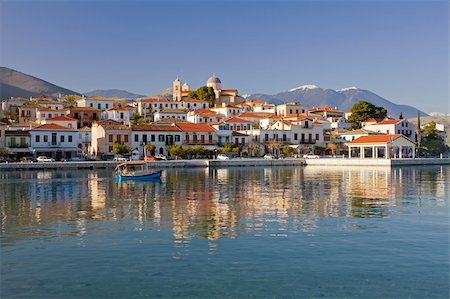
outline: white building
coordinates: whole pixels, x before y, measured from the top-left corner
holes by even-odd
[[[72,129],[55,124],[44,124],[29,130],[31,143],[31,147],[37,156],[43,155],[52,157],[58,160],[62,158],[70,158],[78,155],[79,151],[78,146],[78,131],[76,128]]]
[[[46,108],[39,108],[36,112],[36,122],[42,124],[46,123],[46,120],[52,118],[65,115],[65,111],[63,110],[57,110]]]
[[[117,99],[104,98],[98,97],[89,97],[87,98],[83,96],[80,100],[77,101],[77,107],[86,107],[95,108],[101,110],[107,110],[112,108],[116,106],[119,107],[125,106],[125,101],[121,101]]]
[[[415,158],[415,144],[413,141],[401,134],[382,134],[384,135],[370,136],[363,136],[346,144],[349,149],[349,158],[370,158],[375,159],[380,158],[389,159]]]
[[[374,124],[366,124],[362,127],[364,129],[376,132],[379,132],[387,134],[401,134],[405,136],[414,141],[416,140],[416,126],[412,123],[404,119],[386,119]]]
[[[228,118],[231,117],[241,114],[243,111],[243,109],[242,108],[235,105],[228,104],[223,103],[221,106],[217,106],[213,108],[211,108],[209,109],[219,114],[221,114]]]
[[[102,118],[104,119],[108,119],[123,123],[123,124],[128,125],[129,125],[134,113],[135,113],[135,108],[130,106],[127,106],[123,107],[114,107],[110,109],[103,112],[102,113]]]
[[[301,114],[305,113],[306,109],[307,108],[299,103],[294,102],[290,102],[292,103],[288,103],[279,105],[276,106],[276,115],[283,116],[285,116],[297,114]]]
[[[225,119],[225,116],[209,109],[196,109],[198,110],[194,110],[187,113],[187,121],[193,123],[197,124],[204,123],[215,123],[219,122],[224,119]]]
[[[145,118],[154,121],[154,114],[157,112],[168,109],[175,110],[184,108],[183,103],[178,102],[176,101],[172,101],[167,98],[159,97],[152,97],[148,98],[143,98],[137,99],[137,112]]]
[[[76,129],[77,127],[77,119],[72,118],[65,115],[60,115],[62,116],[51,117],[53,118],[47,118],[44,122],[43,120],[43,124],[55,124],[71,129]]]
[[[175,144],[182,145],[184,141],[184,134],[178,126],[174,124],[153,124],[151,125],[133,125],[131,128],[132,131],[131,148],[137,150],[141,158],[146,157],[145,149],[145,145],[150,144],[155,146],[155,152],[160,154],[169,155],[168,150],[168,146]]]
[[[154,120],[155,122],[166,119],[174,119],[187,120],[187,114],[186,110],[182,109],[174,110],[169,109],[167,110],[163,110],[154,113]]]

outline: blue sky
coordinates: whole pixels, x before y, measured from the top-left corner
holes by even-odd
[[[352,86],[368,89],[396,103],[412,105],[428,112],[438,111],[449,113],[449,5],[447,1],[181,1],[2,1],[1,6],[1,65],[13,68],[70,89],[82,92],[97,89],[117,88],[147,95],[171,86],[172,81],[178,76],[195,88],[201,86],[213,72],[220,77],[224,88],[237,88],[240,93],[275,93],[305,84],[315,84],[325,88],[337,89]]]

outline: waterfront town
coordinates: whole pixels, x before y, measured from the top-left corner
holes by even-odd
[[[61,95],[57,98],[46,97],[12,98],[2,101],[0,112],[0,151],[2,161],[30,162],[44,156],[48,161],[111,160],[118,158],[136,160],[152,157],[165,159],[201,157],[215,158],[221,152],[231,157],[298,157],[319,158],[323,156],[335,156],[351,158],[390,159],[414,158],[418,156],[418,148],[424,127],[418,126],[401,116],[384,115],[378,118],[373,117],[360,122],[356,128],[351,119],[352,111],[340,111],[334,107],[308,107],[299,102],[289,102],[277,105],[257,98],[249,99],[240,96],[237,89],[225,89],[219,77],[213,76],[206,81],[206,86],[194,89],[177,78],[172,85],[172,97],[148,97],[135,99],[105,98],[95,96]],[[446,145],[447,139],[443,125],[434,124],[434,129]]]

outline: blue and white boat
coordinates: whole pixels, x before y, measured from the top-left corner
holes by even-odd
[[[144,161],[130,161],[119,164],[116,168],[115,176],[118,181],[127,180],[137,180],[142,181],[159,180],[161,176],[162,170],[154,172],[149,172],[147,163]]]

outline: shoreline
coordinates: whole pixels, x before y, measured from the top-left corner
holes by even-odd
[[[384,167],[407,166],[432,165],[450,165],[450,158],[427,158],[405,159],[379,159],[337,158],[303,159],[305,158],[292,158],[268,160],[261,158],[237,158],[229,160],[209,160],[205,159],[193,160],[182,160],[156,161],[148,162],[152,167],[165,168],[176,168],[181,167],[185,168],[200,167],[209,167],[213,168],[230,167],[267,166],[334,166],[338,167],[343,166],[379,166]],[[122,162],[108,161],[83,161],[81,162],[46,162],[24,163],[4,163],[0,164],[0,170],[24,170],[47,169],[113,169]]]

